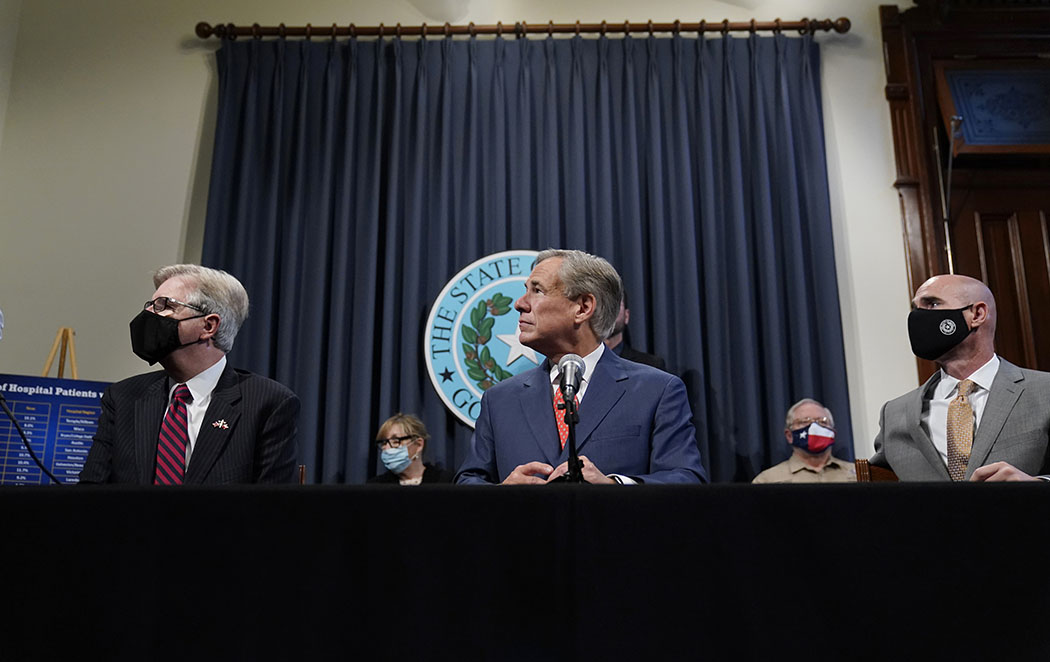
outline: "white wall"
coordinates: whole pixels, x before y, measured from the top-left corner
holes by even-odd
[[[0,146],[2,146],[3,130],[10,87],[18,28],[18,20],[21,8],[21,0],[0,0]]]
[[[848,36],[821,35],[827,144],[837,264],[858,456],[870,455],[880,403],[917,383],[905,329],[908,300],[899,207],[892,185],[894,172],[876,0],[738,0],[732,4],[707,0],[628,0],[361,0],[349,4],[338,0],[179,0],[35,0],[25,3],[0,0],[0,23],[21,4],[13,66],[5,63],[0,43],[0,85],[7,71],[11,79],[0,143],[0,304],[8,324],[0,345],[0,372],[32,374],[40,372],[58,326],[75,327],[81,379],[116,380],[145,368],[129,351],[127,323],[152,292],[149,273],[160,264],[199,259],[211,153],[216,83],[213,54],[218,41],[198,42],[192,30],[197,21],[271,24],[394,23],[553,21],[731,20],[850,16],[854,25]],[[0,113],[6,99],[0,87]]]

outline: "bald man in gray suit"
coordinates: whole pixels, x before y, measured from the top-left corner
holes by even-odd
[[[1022,369],[995,355],[996,304],[993,295],[983,282],[960,275],[943,275],[930,278],[916,292],[909,321],[909,334],[915,355],[936,362],[941,369],[919,388],[884,404],[880,417],[880,427],[871,464],[892,469],[903,481],[998,481],[1047,480],[1050,473],[1050,373]]]

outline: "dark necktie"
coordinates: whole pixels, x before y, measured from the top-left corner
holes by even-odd
[[[163,420],[158,441],[154,484],[167,485],[182,485],[185,469],[186,448],[188,443],[187,422],[187,403],[193,401],[187,385],[179,384],[175,389],[172,400]]]

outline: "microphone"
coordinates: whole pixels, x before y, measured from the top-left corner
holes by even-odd
[[[568,461],[568,472],[552,480],[551,483],[585,483],[582,472],[583,464],[578,455],[575,437],[575,427],[579,420],[575,399],[580,387],[583,374],[585,370],[585,362],[581,357],[575,354],[567,354],[558,362],[559,376],[559,382],[558,387],[565,401],[557,406],[564,412],[563,419],[568,428],[568,434],[566,448],[569,454]]]
[[[567,354],[561,358],[558,364],[559,372],[559,388],[566,400],[572,400],[579,390],[580,384],[585,368],[584,360],[579,356],[575,354]]]

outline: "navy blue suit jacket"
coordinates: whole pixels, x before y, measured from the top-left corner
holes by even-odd
[[[678,377],[651,367],[622,359],[610,351],[605,351],[596,366],[579,407],[579,422],[576,429],[578,453],[586,456],[602,473],[626,475],[646,483],[707,483],[707,475],[701,463],[685,387]],[[501,483],[516,467],[531,461],[541,461],[556,467],[568,459],[568,449],[561,449],[554,415],[549,363],[495,385],[484,393],[469,453],[456,476],[456,482],[462,484]]]

